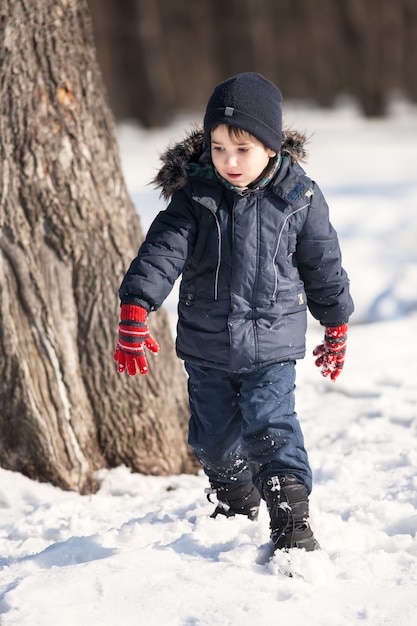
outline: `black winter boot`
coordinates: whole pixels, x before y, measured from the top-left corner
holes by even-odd
[[[265,481],[263,488],[263,493],[270,516],[271,539],[275,549],[303,548],[307,551],[321,549],[314,536],[308,521],[309,513],[308,493],[307,488],[292,476],[272,476]]]
[[[253,521],[257,519],[261,499],[258,491],[252,483],[223,483],[215,481],[210,481],[211,487],[208,491],[207,498],[211,503],[210,495],[216,493],[218,501],[216,508],[211,517],[214,518],[219,514],[224,515],[227,517],[232,517],[238,514],[246,515],[249,519]]]

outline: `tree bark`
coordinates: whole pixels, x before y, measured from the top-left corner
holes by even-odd
[[[185,374],[175,355],[167,317],[163,311],[151,315],[151,331],[162,346],[159,357],[150,356],[150,375],[132,378],[118,375],[111,357],[117,336],[118,306],[117,288],[142,238],[139,219],[128,196],[121,171],[113,119],[107,103],[96,58],[86,0],[3,0],[0,11],[0,465],[61,487],[87,493],[96,490],[95,470],[123,463],[138,472],[160,474],[194,471],[196,464],[186,443],[188,411]]]

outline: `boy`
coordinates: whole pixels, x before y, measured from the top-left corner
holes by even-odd
[[[308,497],[312,487],[312,474],[294,406],[295,360],[305,357],[306,307],[325,328],[324,342],[313,351],[323,375],[335,380],[343,368],[348,320],[353,310],[348,278],[341,264],[341,255],[336,232],[329,221],[328,207],[317,184],[309,179],[297,161],[303,159],[305,138],[296,133],[282,131],[281,91],[272,83],[257,73],[242,73],[217,85],[209,99],[204,119],[204,130],[191,133],[184,141],[167,150],[155,182],[170,205],[157,216],[120,286],[121,311],[118,342],[114,356],[120,371],[131,375],[148,372],[144,346],[156,353],[159,347],[149,334],[146,315],[160,307],[181,273],[176,351],[186,364],[190,406],[189,441],[204,469],[219,503],[212,516],[241,514],[256,520],[261,498],[267,503],[273,549],[305,548],[308,552],[319,547],[310,526]]]

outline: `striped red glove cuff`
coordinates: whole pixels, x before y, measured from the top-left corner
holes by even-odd
[[[123,351],[136,356],[143,352],[143,344],[149,337],[149,330],[147,324],[147,313],[145,309],[136,305],[125,304],[121,306],[120,313],[119,332],[118,347]]]

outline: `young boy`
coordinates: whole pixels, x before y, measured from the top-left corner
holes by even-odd
[[[324,342],[313,351],[323,375],[335,380],[343,368],[348,320],[353,310],[348,278],[341,264],[341,255],[337,235],[329,220],[328,207],[318,186],[308,177],[298,163],[305,156],[303,135],[282,131],[281,91],[272,83],[257,73],[242,73],[217,85],[207,104],[203,131],[195,130],[184,141],[168,149],[162,159],[164,163],[155,180],[165,198],[170,200],[168,207],[157,216],[120,286],[121,311],[118,342],[114,357],[120,371],[131,375],[148,372],[144,346],[156,353],[159,347],[149,334],[146,315],[160,307],[181,273],[176,351],[186,364],[190,406],[189,441],[204,469],[219,503],[212,516],[241,514],[256,520],[261,498],[267,502],[273,549],[305,548],[308,552],[319,547],[309,524],[308,497],[312,487],[312,474],[294,406],[295,360],[305,357],[306,309],[324,326]]]

